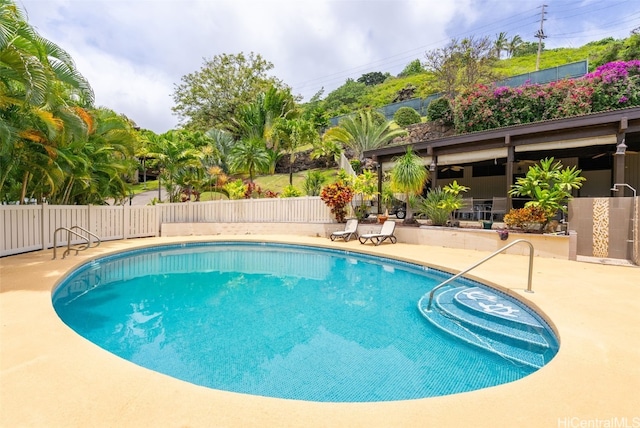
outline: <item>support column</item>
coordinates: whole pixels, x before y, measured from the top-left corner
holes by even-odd
[[[507,155],[507,161],[505,173],[506,175],[506,188],[507,204],[506,208],[507,212],[513,208],[512,199],[512,195],[508,192],[511,190],[511,186],[513,182],[514,169],[515,153],[515,147],[511,145],[510,135],[507,134],[505,137],[505,144],[508,150]]]
[[[434,154],[432,146],[428,146],[427,149],[427,154],[431,156],[431,162],[429,166],[430,180],[429,185],[429,189],[433,189],[436,187],[437,175],[437,156]]]
[[[372,158],[376,166],[378,191],[377,200],[377,214],[382,214],[382,201],[383,181],[382,166],[378,159],[375,154]]]
[[[628,126],[628,122],[626,117],[623,117],[620,122],[619,129],[616,138],[616,151],[614,155],[613,176],[613,184],[618,183],[625,183],[625,160],[626,156],[625,152],[627,147],[625,143],[626,134],[626,130]],[[624,192],[613,192],[615,197],[620,197],[624,196]]]

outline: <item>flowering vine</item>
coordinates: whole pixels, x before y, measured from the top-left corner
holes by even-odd
[[[603,65],[580,79],[566,79],[546,84],[532,84],[528,82],[517,88],[478,85],[457,96],[453,102],[455,127],[458,132],[470,132],[560,118],[640,105],[640,60],[611,62]]]

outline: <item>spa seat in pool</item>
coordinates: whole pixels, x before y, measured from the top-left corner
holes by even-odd
[[[376,245],[379,245],[387,239],[389,239],[391,243],[395,244],[397,242],[397,238],[394,236],[394,232],[396,224],[393,220],[388,220],[383,223],[380,232],[376,233],[364,234],[359,237],[360,244],[364,244],[368,241],[370,241]]]

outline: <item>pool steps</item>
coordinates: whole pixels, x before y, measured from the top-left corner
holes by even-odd
[[[461,287],[448,287],[437,292],[430,311],[426,310],[428,299],[421,299],[419,309],[425,318],[438,328],[472,345],[479,347],[508,359],[517,364],[522,364],[538,369],[548,362],[557,351],[557,342],[546,326],[521,305],[503,295],[485,288],[463,286]]]

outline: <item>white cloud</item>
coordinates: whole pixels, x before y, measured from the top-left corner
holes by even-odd
[[[163,132],[177,125],[177,118],[171,114],[173,88],[183,75],[199,70],[204,60],[223,53],[256,52],[275,65],[273,74],[308,98],[324,86],[326,94],[351,78],[373,71],[399,73],[409,61],[423,58],[425,51],[441,47],[454,37],[492,36],[507,30],[509,37],[519,33],[526,41],[537,41],[532,37],[539,26],[539,5],[509,0],[161,0],[18,0],[28,13],[30,22],[42,35],[70,52],[96,92],[97,104],[106,106],[126,115],[143,127]],[[625,37],[639,17],[640,2],[621,0],[585,3],[580,0],[548,0],[546,31],[551,36],[545,41],[548,47],[575,45],[608,36]],[[616,10],[625,6],[625,17],[620,18]]]

